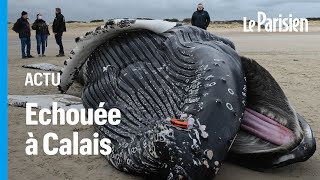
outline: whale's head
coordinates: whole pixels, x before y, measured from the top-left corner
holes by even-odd
[[[85,108],[98,108],[100,101],[105,103],[104,109],[119,108],[122,113],[122,123],[117,126],[95,126],[102,137],[110,138],[113,143],[113,152],[107,157],[116,168],[127,172],[150,175],[155,175],[154,179],[204,179],[215,175],[229,152],[230,159],[247,167],[266,168],[278,167],[307,159],[315,152],[315,141],[310,127],[291,105],[275,79],[266,70],[253,60],[238,55],[232,42],[201,29],[158,20],[140,20],[123,19],[108,21],[106,25],[98,28],[82,37],[76,38],[77,46],[71,53],[71,57],[65,62],[65,66],[61,72],[61,81],[59,89],[65,93],[76,78],[81,79],[84,84],[82,99]]]

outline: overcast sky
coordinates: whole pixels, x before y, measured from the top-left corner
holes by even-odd
[[[189,18],[195,10],[197,3],[202,2],[204,5],[205,10],[209,12],[212,20],[226,20],[243,19],[243,17],[247,17],[250,19],[257,19],[257,11],[265,11],[268,17],[277,17],[281,13],[284,17],[288,17],[289,14],[293,14],[293,17],[301,18],[306,17],[320,17],[320,0],[201,0],[128,0],[8,0],[8,19],[10,22],[14,21],[21,16],[22,9],[29,13],[29,19],[33,21],[37,13],[42,13],[46,21],[53,22],[55,7],[60,7],[64,16],[67,21],[73,20],[84,21],[89,21],[95,19],[102,19],[107,20],[113,18],[119,18],[126,17],[130,18],[141,17],[145,17],[157,19],[172,18],[177,18],[181,20],[185,18]]]

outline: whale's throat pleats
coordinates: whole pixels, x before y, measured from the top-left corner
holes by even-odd
[[[84,66],[85,86],[82,98],[85,107],[98,108],[100,102],[105,102],[104,109],[119,108],[122,113],[121,122],[118,126],[103,125],[95,127],[101,136],[112,139],[113,150],[108,158],[113,165],[120,170],[144,174],[157,174],[158,178],[166,179],[175,179],[182,177],[196,179],[202,179],[214,176],[218,171],[235,136],[239,129],[245,106],[245,82],[240,57],[235,53],[233,44],[229,41],[194,27],[183,26],[174,28],[162,34],[158,34],[144,30],[125,33],[108,40],[97,48],[90,56]],[[183,121],[186,126],[179,126],[179,121]]]

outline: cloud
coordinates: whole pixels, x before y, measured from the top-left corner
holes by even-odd
[[[318,4],[320,3],[319,0],[274,0],[272,1],[259,1],[258,3],[262,6],[277,6],[287,4],[307,4],[311,3]]]

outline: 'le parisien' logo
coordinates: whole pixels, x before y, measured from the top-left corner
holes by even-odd
[[[253,32],[257,29],[257,32],[261,32],[262,28],[263,29],[267,32],[308,32],[308,20],[305,18],[293,18],[291,13],[288,18],[283,18],[281,13],[278,18],[267,18],[267,17],[266,13],[259,11],[257,14],[257,22],[253,20],[247,20],[247,16],[243,18],[243,31],[246,32]],[[258,27],[256,28],[255,27],[256,25]]]

